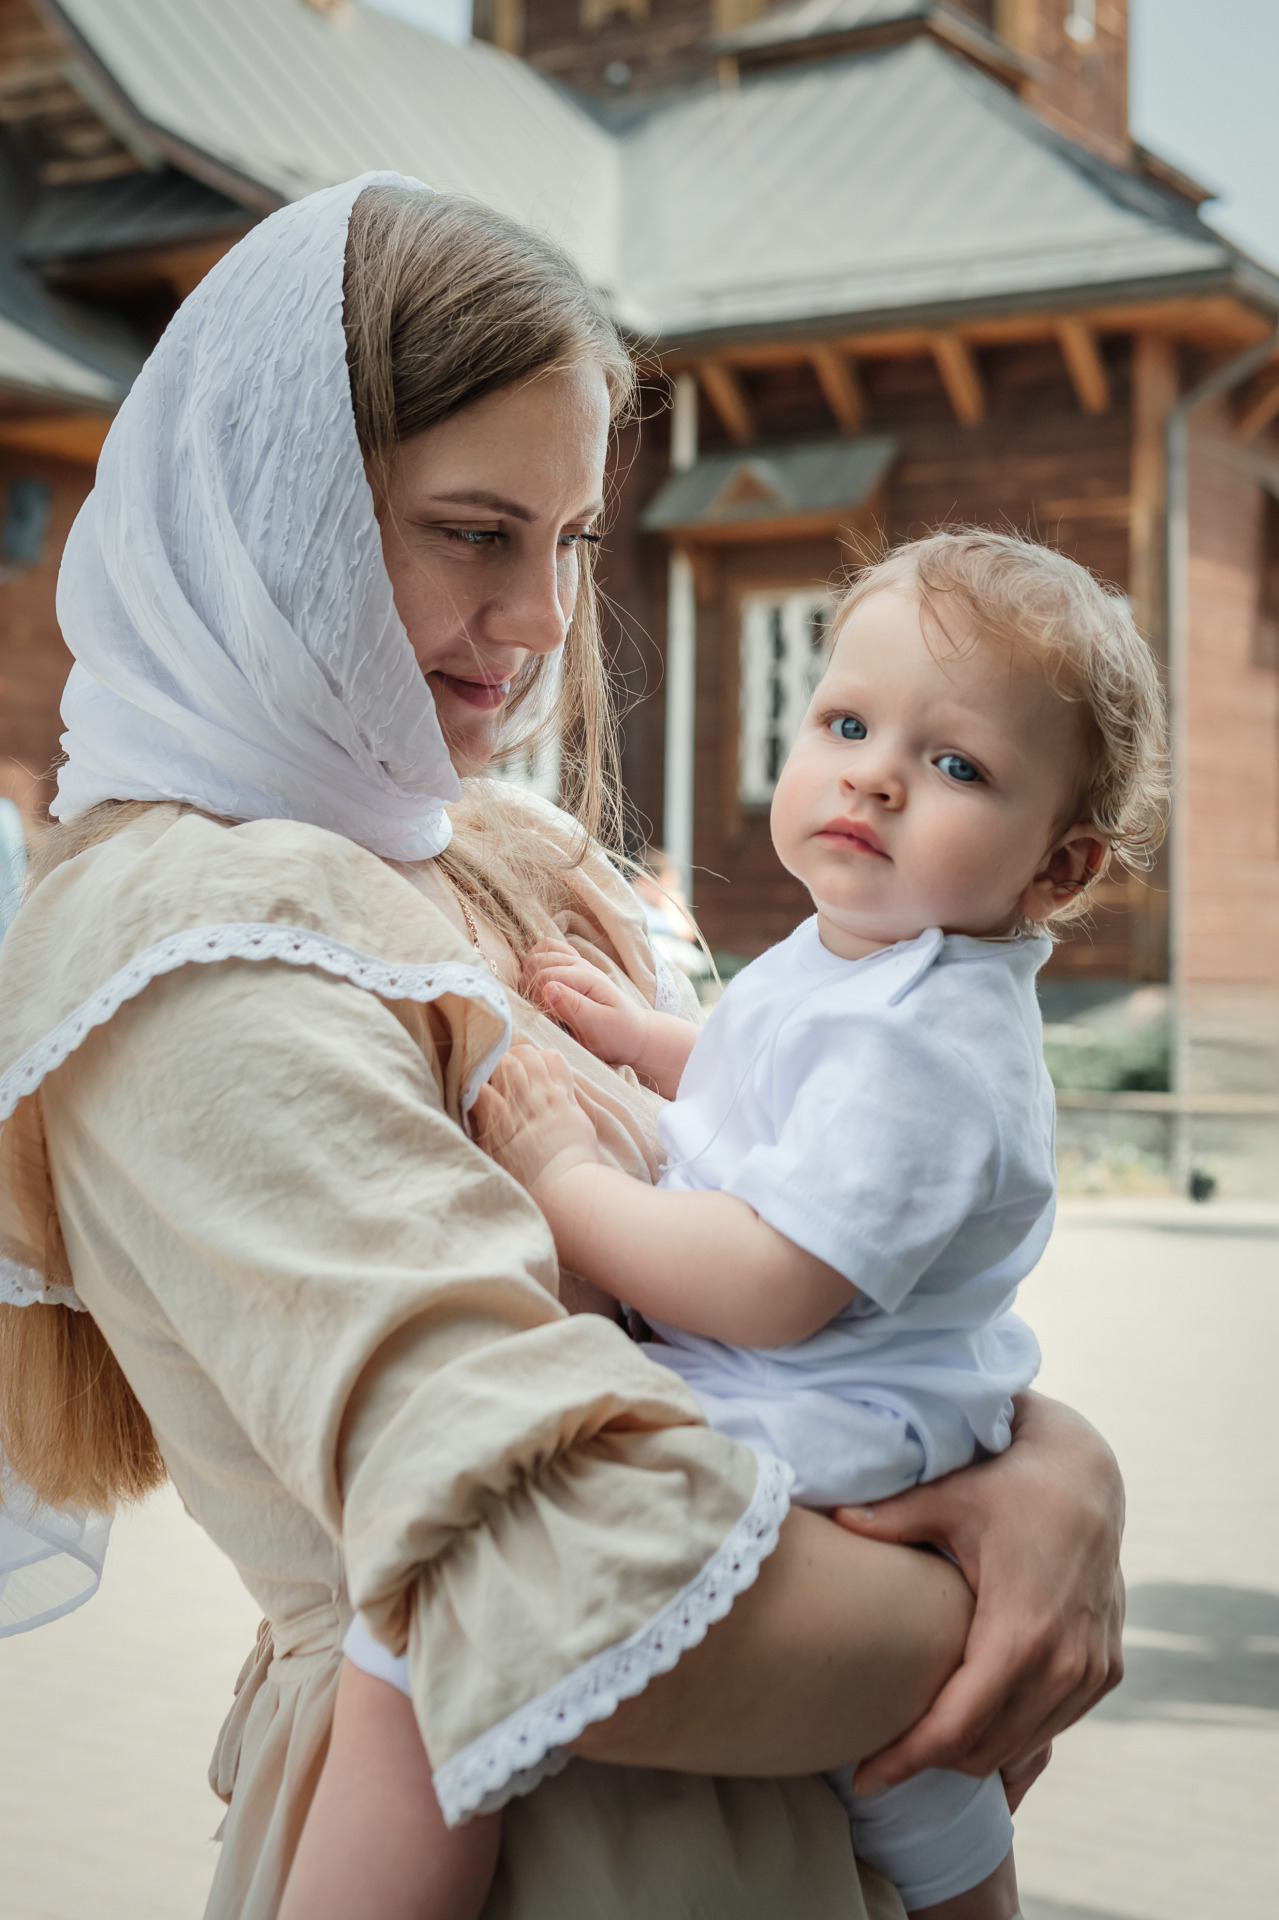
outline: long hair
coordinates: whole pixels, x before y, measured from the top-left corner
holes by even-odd
[[[629,414],[636,387],[635,367],[606,311],[573,261],[553,243],[486,208],[461,198],[387,186],[367,189],[356,202],[349,225],[344,286],[344,320],[356,428],[375,494],[398,445],[488,395],[554,369],[593,362],[605,376],[615,426]],[[141,1496],[164,1479],[164,1466],[146,1415],[92,1317],[63,1308],[0,1306],[0,1459],[50,1505],[101,1508]],[[522,738],[508,739],[507,751],[524,751],[546,730],[560,735],[564,803],[581,824],[580,860],[594,839],[621,850],[617,731],[588,550],[553,701],[543,700],[547,659],[536,656],[518,677],[508,712],[529,719]],[[494,781],[471,779],[453,816],[454,838],[439,863],[450,879],[520,951],[549,930],[549,900],[565,857],[511,824]],[[32,861],[29,886],[138,816],[145,803],[109,801],[47,832]]]

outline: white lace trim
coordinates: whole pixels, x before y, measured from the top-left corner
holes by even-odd
[[[652,1678],[673,1668],[683,1653],[702,1641],[709,1627],[727,1614],[738,1595],[753,1584],[763,1561],[773,1552],[788,1507],[793,1471],[779,1459],[763,1455],[753,1499],[732,1532],[701,1572],[633,1636],[604,1651],[476,1740],[434,1771],[435,1792],[447,1824],[454,1827],[475,1813],[495,1811],[512,1798],[526,1793],[568,1763],[567,1747],[590,1724],[609,1718],[623,1701],[640,1693]]]
[[[425,1005],[449,993],[483,1002],[502,1022],[502,1038],[469,1076],[461,1095],[464,1114],[510,1044],[511,1016],[506,994],[490,972],[465,963],[443,962],[422,965],[379,961],[321,935],[301,929],[264,923],[225,923],[177,932],[140,953],[0,1076],[0,1123],[10,1117],[22,1099],[31,1095],[80,1046],[91,1031],[109,1021],[125,1002],[137,996],[155,979],[190,964],[211,964],[232,960],[278,962],[297,967],[314,967],[388,1000],[406,999]],[[72,1288],[47,1288],[41,1276],[12,1262],[0,1262],[0,1299],[19,1305],[39,1303],[82,1307]]]
[[[682,998],[674,970],[655,944],[650,943],[656,979],[655,1011],[664,1014],[680,1016],[683,1009]]]
[[[7,1259],[0,1259],[0,1303],[22,1307],[38,1304],[69,1307],[72,1311],[87,1311],[73,1287],[48,1286],[43,1276],[33,1269]]]

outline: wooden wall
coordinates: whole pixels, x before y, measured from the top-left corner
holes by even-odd
[[[1131,464],[1130,352],[1125,339],[1105,343],[1114,404],[1104,416],[1083,415],[1056,347],[1047,341],[979,355],[988,417],[971,427],[957,424],[932,359],[879,360],[861,368],[869,431],[897,433],[903,447],[865,532],[894,544],[944,524],[978,524],[1026,531],[1070,554],[1119,591],[1128,591]],[[695,899],[708,937],[715,948],[752,956],[787,933],[809,910],[807,897],[776,863],[763,814],[743,814],[736,804],[738,602],[748,588],[839,584],[853,556],[833,540],[708,552],[698,565],[698,666]],[[1091,918],[1064,937],[1050,966],[1053,974],[1141,980],[1166,978],[1166,898],[1162,869],[1146,883],[1117,876],[1099,888]],[[798,366],[747,372],[742,381],[761,431],[775,438],[830,432],[829,416],[810,368]],[[660,687],[628,722],[627,781],[638,811],[660,828],[662,732]],[[658,637],[665,631],[666,543],[640,539],[626,563],[624,596],[638,626]],[[666,422],[659,418],[646,429],[644,454],[626,484],[625,495],[651,497],[666,475]],[[730,444],[712,411],[703,404],[700,427],[705,452]],[[623,578],[620,553],[607,561],[610,581]],[[620,520],[613,541],[625,538]]]
[[[1279,985],[1279,667],[1268,608],[1261,603],[1261,581],[1278,556],[1264,553],[1264,543],[1275,541],[1275,518],[1265,510],[1265,496],[1218,425],[1207,424],[1192,440],[1190,512],[1190,649],[1188,790],[1182,819],[1189,836],[1189,908],[1182,936],[1185,980],[1196,985]]]
[[[71,661],[58,629],[55,612],[55,586],[61,551],[75,515],[92,484],[92,468],[0,448],[0,516],[6,509],[10,482],[15,478],[30,477],[48,480],[54,490],[50,519],[40,562],[27,568],[0,564],[0,791],[40,815],[53,795],[52,767],[59,750],[59,702]]]

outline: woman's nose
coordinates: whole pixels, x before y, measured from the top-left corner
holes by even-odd
[[[538,654],[551,654],[563,644],[572,610],[572,598],[568,599],[568,614],[565,610],[565,596],[569,589],[576,593],[576,558],[570,553],[572,579],[565,579],[564,550],[557,545],[550,555],[531,551],[519,556],[507,571],[499,594],[489,603],[484,620],[485,635],[490,640]]]

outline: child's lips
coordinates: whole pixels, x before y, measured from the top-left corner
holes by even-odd
[[[816,837],[835,843],[850,851],[863,852],[891,862],[891,857],[878,834],[866,823],[844,819],[836,819],[821,829]]]

